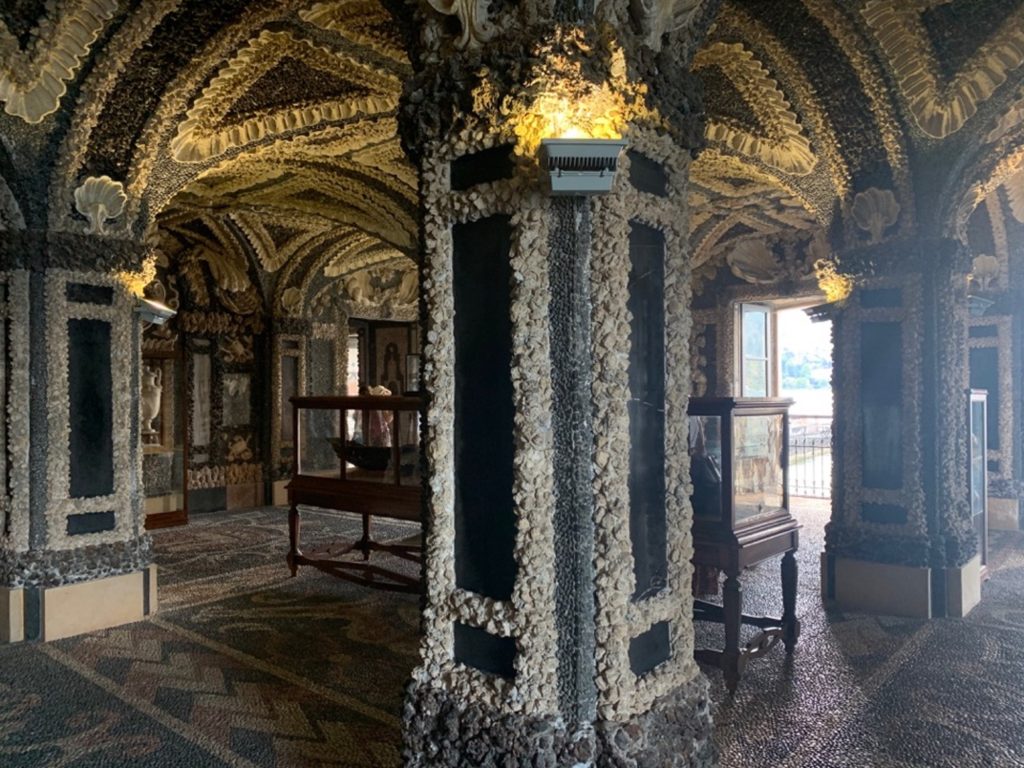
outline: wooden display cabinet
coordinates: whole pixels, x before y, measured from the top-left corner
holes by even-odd
[[[788,474],[789,408],[793,401],[756,398],[692,398],[688,409],[690,466],[692,484],[694,563],[697,567],[722,571],[725,575],[722,605],[695,599],[695,619],[725,624],[725,642],[723,650],[698,649],[695,655],[699,661],[722,668],[728,690],[734,690],[747,663],[782,641],[788,653],[793,651],[799,635],[799,622],[796,615],[798,524],[789,512]],[[740,578],[745,568],[782,554],[781,571],[783,612],[781,618],[756,617],[743,614]],[[762,631],[741,647],[740,624],[756,626]]]

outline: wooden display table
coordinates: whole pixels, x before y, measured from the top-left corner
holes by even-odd
[[[788,408],[792,401],[755,398],[691,398],[688,410],[690,425],[689,452],[693,510],[694,564],[697,569],[712,569],[725,572],[722,606],[698,599],[694,604],[694,620],[718,622],[725,626],[725,641],[723,650],[696,649],[696,660],[722,669],[728,690],[734,691],[748,661],[769,652],[781,639],[788,653],[794,650],[801,629],[796,616],[798,525],[789,512],[788,477]],[[783,617],[756,617],[743,614],[740,578],[743,569],[781,554]],[[740,630],[744,623],[762,630],[741,648]]]
[[[795,553],[798,547],[798,524],[792,518],[745,529],[733,542],[695,537],[694,565],[718,568],[725,573],[722,606],[699,599],[694,601],[694,619],[725,624],[725,643],[723,650],[697,649],[694,657],[701,662],[722,669],[728,691],[734,692],[748,661],[768,653],[781,639],[788,654],[792,653],[799,637],[800,625],[795,613],[798,575]],[[781,618],[750,616],[742,612],[742,589],[740,578],[743,569],[779,555],[783,555],[781,565],[783,612]],[[740,642],[740,628],[743,623],[763,630],[741,647]]]
[[[288,483],[290,548],[286,559],[294,577],[300,566],[306,565],[356,583],[392,591],[420,592],[420,576],[412,577],[370,562],[372,552],[384,552],[422,565],[421,544],[386,544],[372,539],[371,517],[421,522],[421,483],[418,468],[418,420],[423,401],[417,397],[292,397],[295,444],[292,480]],[[333,545],[305,553],[300,547],[301,519],[299,505],[353,512],[362,515],[362,536],[358,541]],[[373,435],[375,443],[386,439],[389,445],[367,445],[352,438],[357,429],[360,437]],[[310,413],[325,414],[318,417],[319,435],[311,426]],[[354,551],[362,553],[362,561],[340,559]],[[371,418],[388,429],[371,429]],[[353,465],[352,461],[370,464],[370,469]],[[329,414],[338,413],[335,422]]]

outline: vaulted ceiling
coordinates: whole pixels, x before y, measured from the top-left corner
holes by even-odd
[[[417,179],[397,140],[396,110],[403,82],[412,72],[393,18],[376,0],[147,0],[138,4],[119,0],[17,0],[0,6],[0,177],[0,227],[80,228],[73,192],[85,177],[108,176],[123,183],[128,197],[124,221],[137,235],[153,229],[167,254],[197,265],[239,304],[247,291],[275,309],[291,288],[324,299],[327,281],[367,268],[410,268],[416,245]],[[746,242],[803,239],[840,249],[894,236],[960,234],[973,210],[996,191],[1019,201],[1024,180],[1024,1],[1009,0],[725,0],[693,65],[706,84],[707,146],[692,167],[692,244],[697,267],[714,269]],[[693,0],[660,0],[664,6],[694,6]],[[39,167],[54,168],[50,178],[39,179]]]

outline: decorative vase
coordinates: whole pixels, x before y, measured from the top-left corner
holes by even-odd
[[[151,423],[160,413],[162,393],[162,371],[158,368],[144,367],[142,371],[141,404],[141,430],[143,435],[150,436],[157,434]]]

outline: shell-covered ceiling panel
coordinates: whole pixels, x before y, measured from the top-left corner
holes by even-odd
[[[245,254],[264,301],[274,302],[277,283],[298,264],[314,265],[323,279],[342,279],[355,264],[376,265],[378,259],[407,259],[416,252],[418,204],[416,172],[400,150],[396,117],[402,87],[413,72],[403,44],[409,33],[380,0],[11,0],[0,7],[0,143],[19,152],[0,151],[0,225],[82,229],[73,195],[86,179],[108,177],[127,197],[119,225],[139,238],[158,225],[171,246],[238,288],[242,266],[235,255],[213,268],[208,261],[222,233]],[[691,204],[693,253],[699,270],[751,262],[749,241],[827,243],[838,251],[891,238],[962,233],[973,211],[997,191],[1014,206],[1024,158],[1024,0],[724,0],[692,65],[705,82],[706,148],[692,166]],[[695,3],[675,3],[677,13],[691,13]]]

